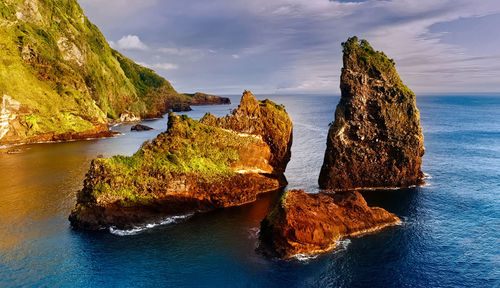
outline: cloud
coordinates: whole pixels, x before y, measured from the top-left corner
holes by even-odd
[[[138,64],[152,69],[169,70],[174,70],[178,69],[178,65],[171,63],[156,63],[150,64],[141,62],[137,62]]]
[[[110,46],[116,49],[121,50],[148,50],[148,46],[143,43],[138,36],[134,35],[126,35],[128,36],[124,36],[116,42],[110,41]]]
[[[157,51],[170,57],[183,58],[181,59],[192,61],[196,61],[202,57],[208,52],[211,53],[210,51],[206,51],[202,49],[193,48],[187,47],[177,47],[169,46],[171,47],[166,47],[158,48]]]
[[[85,11],[91,20],[100,23],[108,23],[105,17],[112,17],[119,25],[109,23],[100,27],[109,39],[117,39],[126,34],[139,35],[147,40],[149,50],[130,50],[128,56],[146,62],[151,59],[153,51],[158,53],[157,63],[176,63],[180,68],[174,71],[170,68],[169,77],[175,78],[175,86],[180,90],[210,90],[214,92],[236,93],[245,88],[265,93],[278,91],[339,93],[339,78],[342,60],[340,43],[354,35],[367,39],[375,49],[382,50],[396,61],[398,71],[407,85],[418,93],[446,91],[500,91],[500,71],[498,67],[498,50],[492,49],[500,46],[500,34],[491,32],[475,33],[474,42],[465,37],[456,37],[463,29],[448,29],[467,19],[473,22],[488,16],[500,18],[500,2],[493,0],[472,1],[466,0],[377,0],[361,1],[295,0],[256,0],[252,1],[236,0],[213,0],[209,2],[203,0],[181,1],[167,0],[157,1],[107,0],[105,5],[89,5],[98,0],[83,0]],[[485,25],[474,30],[487,31],[499,25]],[[134,7],[123,12],[114,13],[127,4]],[[442,23],[448,23],[447,27],[433,28]],[[474,47],[493,47],[482,50]],[[114,46],[121,46],[118,40]],[[233,91],[228,90],[240,86]]]

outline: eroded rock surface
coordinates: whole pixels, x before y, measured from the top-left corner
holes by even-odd
[[[399,223],[399,218],[383,209],[376,207],[369,207],[360,193],[356,191],[342,191],[334,193],[307,194],[301,190],[292,190],[285,193],[275,207],[261,223],[260,234],[261,243],[259,249],[267,255],[287,259],[299,255],[312,255],[329,251],[335,248],[338,241],[346,237],[351,237],[375,231]]]
[[[169,115],[167,131],[150,142],[146,142],[132,157],[118,156],[107,159],[99,158],[94,160],[84,182],[84,187],[78,194],[77,204],[69,219],[74,227],[93,229],[114,226],[121,228],[130,228],[136,225],[165,217],[238,205],[254,201],[259,193],[275,190],[287,184],[283,172],[289,160],[292,135],[292,123],[283,107],[268,100],[257,101],[251,93],[246,91],[239,106],[232,115],[225,118],[217,118],[212,115],[207,115],[199,121],[193,120],[185,116]]]
[[[404,85],[397,73],[393,61],[382,52],[375,51],[366,40],[359,41],[354,37],[343,43],[343,64],[340,87],[342,95],[336,110],[334,123],[330,126],[324,160],[319,179],[320,188],[333,190],[373,187],[406,187],[423,183],[423,174],[421,170],[422,157],[424,153],[423,137],[419,114],[416,104],[415,94]]]

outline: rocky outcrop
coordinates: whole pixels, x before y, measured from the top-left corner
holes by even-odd
[[[10,131],[11,127],[10,123],[18,117],[19,112],[21,104],[13,99],[7,95],[3,95],[2,97],[0,111],[0,140]]]
[[[167,132],[158,135],[152,142],[146,142],[132,157],[116,156],[108,159],[100,158],[94,160],[84,182],[84,187],[78,194],[76,206],[69,218],[73,227],[92,229],[114,226],[121,228],[130,228],[137,224],[156,220],[164,217],[244,204],[255,200],[259,193],[275,190],[287,184],[283,172],[290,158],[290,150],[292,138],[292,123],[284,108],[268,100],[257,101],[250,92],[245,91],[239,106],[232,115],[224,118],[217,118],[209,114],[199,121],[193,120],[186,116],[169,115]]]
[[[208,113],[200,121],[201,123],[243,133],[254,135],[261,135],[263,139],[269,146],[271,150],[271,158],[269,162],[274,168],[274,174],[283,174],[287,164],[291,156],[292,134],[292,123],[287,114],[283,105],[277,105],[267,99],[263,101],[257,101],[249,91],[245,91],[243,95],[239,106],[232,114],[222,118],[218,118]]]
[[[174,103],[171,108],[172,112],[183,112],[192,111],[192,109],[188,103]]]
[[[197,92],[193,94],[184,94],[191,98],[190,104],[193,105],[216,105],[227,104],[231,104],[230,99],[226,97],[222,97],[214,95],[202,93],[201,92]]]
[[[107,125],[102,123],[91,121],[89,128],[82,131],[76,131],[72,129],[65,132],[64,131],[40,133],[33,137],[26,138],[25,135],[30,135],[33,130],[39,129],[37,120],[37,116],[33,114],[33,110],[27,106],[13,99],[7,95],[2,95],[0,102],[0,143],[8,145],[12,144],[27,143],[54,142],[69,141],[84,140],[88,139],[113,137],[116,133],[109,130]]]
[[[335,248],[338,241],[347,237],[351,237],[375,231],[399,223],[398,217],[378,207],[369,207],[359,192],[353,191],[344,191],[333,193],[306,194],[303,190],[292,190],[285,193],[275,207],[261,223],[260,234],[260,243],[259,250],[270,256],[287,259],[299,255],[312,255],[329,251]]]
[[[319,178],[320,188],[337,190],[373,187],[406,187],[423,183],[423,174],[421,170],[422,158],[424,151],[422,130],[414,93],[405,86],[397,74],[393,61],[382,52],[375,51],[366,40],[359,41],[355,36],[343,44],[343,65],[341,79],[341,99],[336,109],[334,122],[330,127],[327,139],[327,147]]]
[[[147,131],[152,130],[154,129],[150,127],[145,125],[139,124],[137,124],[131,127],[131,131]]]
[[[121,113],[119,119],[121,121],[118,121],[124,123],[129,122],[140,122],[141,120],[141,118],[133,113],[128,111],[125,111]]]

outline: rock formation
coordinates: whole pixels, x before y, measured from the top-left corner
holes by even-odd
[[[420,126],[419,112],[416,106],[415,94],[404,85],[397,73],[393,61],[382,52],[375,51],[366,40],[359,41],[355,36],[343,44],[343,65],[341,77],[341,99],[336,109],[334,123],[330,126],[324,160],[319,179],[320,188],[337,190],[372,187],[406,187],[423,183],[423,174],[421,170],[421,164],[424,151],[422,130]]]
[[[111,48],[97,27],[88,20],[76,0],[24,0],[22,1],[0,1],[0,98],[9,99],[8,103],[18,103],[20,109],[10,110],[0,115],[0,145],[48,141],[70,140],[108,136],[112,136],[106,125],[111,121],[120,121],[120,115],[134,115],[135,119],[159,118],[175,105],[182,103],[188,106],[192,101],[199,105],[204,104],[202,100],[178,93],[168,81],[158,75],[153,70],[141,66]],[[216,97],[205,104],[214,103]]]
[[[145,131],[152,130],[154,129],[150,127],[145,125],[139,124],[137,124],[131,127],[131,131]]]
[[[173,113],[174,112],[181,112],[192,111],[192,109],[189,104],[190,103],[177,103],[173,104],[171,109]]]
[[[307,194],[301,190],[292,190],[285,193],[275,207],[261,223],[260,234],[260,244],[259,249],[267,255],[287,259],[299,255],[312,255],[329,251],[335,248],[337,241],[345,237],[351,237],[375,231],[399,223],[398,217],[378,207],[368,207],[366,202],[359,192],[353,191],[344,191],[332,193]]]
[[[193,105],[209,105],[207,104],[214,105],[227,104],[231,104],[230,99],[226,97],[222,97],[214,95],[202,93],[201,92],[197,92],[193,94],[184,94],[191,98],[191,100],[190,104]]]
[[[193,120],[184,115],[169,114],[167,131],[150,142],[146,142],[132,157],[116,156],[107,159],[99,158],[94,160],[84,182],[84,187],[78,194],[76,206],[69,218],[73,227],[92,229],[114,226],[121,228],[129,228],[141,223],[160,219],[164,217],[244,204],[256,200],[257,194],[278,189],[287,184],[283,173],[290,158],[290,150],[292,138],[292,123],[283,106],[275,104],[269,100],[257,101],[250,92],[245,91],[238,108],[233,111],[232,115],[220,119],[208,114],[199,121]]]

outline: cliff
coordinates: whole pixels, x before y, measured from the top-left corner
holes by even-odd
[[[355,36],[343,44],[343,66],[341,76],[341,99],[335,111],[335,121],[330,127],[327,139],[327,147],[319,178],[320,188],[334,190],[374,187],[406,187],[423,183],[423,174],[421,170],[422,157],[424,152],[422,128],[420,126],[419,112],[416,106],[415,94],[405,86],[396,71],[394,61],[381,52],[375,51],[366,40],[359,41]]]
[[[307,194],[301,190],[292,190],[284,194],[276,206],[261,223],[260,234],[261,241],[259,249],[267,255],[287,259],[298,255],[312,255],[329,251],[335,248],[337,241],[341,239],[375,231],[399,223],[398,217],[378,207],[369,207],[359,192],[338,192],[334,194],[323,193],[315,194]]]
[[[219,118],[208,114],[199,121],[193,120],[185,116],[169,115],[167,132],[158,135],[152,142],[146,142],[132,157],[116,156],[107,159],[99,158],[94,160],[84,182],[84,188],[79,192],[76,206],[69,218],[73,227],[92,229],[114,226],[122,228],[129,228],[141,223],[160,219],[164,217],[244,204],[255,200],[259,193],[275,190],[287,184],[283,172],[290,158],[290,150],[292,138],[292,123],[283,107],[268,100],[257,101],[250,92],[245,91],[239,106],[230,116]]]
[[[177,93],[170,83],[150,69],[140,66],[110,47],[98,28],[87,19],[76,0],[0,0],[0,103],[2,103],[0,118],[0,144],[76,139],[113,135],[106,127],[107,121],[130,117],[135,119],[157,117],[180,103],[191,103],[191,97]]]

